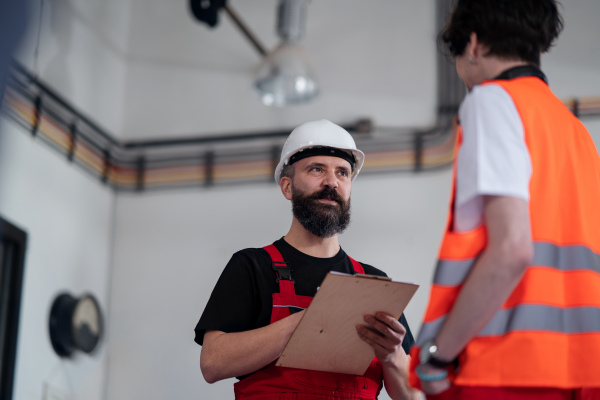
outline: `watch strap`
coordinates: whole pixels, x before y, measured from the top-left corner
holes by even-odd
[[[447,367],[453,366],[456,370],[458,367],[458,357],[454,359],[449,361],[443,360],[441,360],[431,355],[426,363],[437,368],[444,369],[449,368]]]

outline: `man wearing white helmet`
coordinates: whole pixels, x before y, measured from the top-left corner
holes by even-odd
[[[369,265],[356,262],[341,249],[337,236],[349,225],[351,181],[359,174],[365,155],[357,149],[353,139],[344,129],[326,120],[304,123],[292,132],[284,145],[281,158],[275,172],[275,178],[285,198],[292,202],[293,219],[289,232],[282,238],[263,248],[246,249],[234,254],[223,272],[195,329],[195,341],[203,346],[200,363],[204,378],[210,383],[237,376],[239,380],[234,386],[236,399],[362,399],[376,399],[384,383],[389,395],[394,399],[418,399],[419,393],[408,386],[408,353],[414,341],[403,315],[398,321],[388,314],[365,315],[365,320],[372,328],[357,326],[357,335],[372,346],[376,356],[365,374],[361,376],[276,367],[275,362],[283,350],[320,284],[328,272],[361,273],[384,276],[383,272]]]

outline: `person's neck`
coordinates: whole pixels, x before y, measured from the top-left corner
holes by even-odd
[[[496,58],[492,58],[488,62],[484,64],[484,74],[485,80],[490,80],[495,78],[499,76],[503,72],[512,68],[520,66],[533,65],[525,61],[519,60],[504,60]]]
[[[324,238],[314,235],[308,231],[294,218],[289,232],[284,236],[284,240],[289,244],[298,250],[313,257],[324,258],[330,258],[335,256],[339,252],[340,248],[337,234],[328,238]]]

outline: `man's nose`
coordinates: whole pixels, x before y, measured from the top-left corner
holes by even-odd
[[[337,188],[338,186],[338,180],[335,171],[329,171],[325,176],[323,184],[331,188]]]

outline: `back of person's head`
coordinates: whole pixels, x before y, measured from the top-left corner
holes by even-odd
[[[563,20],[558,10],[556,0],[458,0],[446,25],[440,33],[439,40],[440,46],[453,56],[462,55],[472,32],[476,33],[478,40],[489,47],[489,54],[508,60],[523,60],[539,67],[540,61],[540,54],[548,51],[563,28]]]

